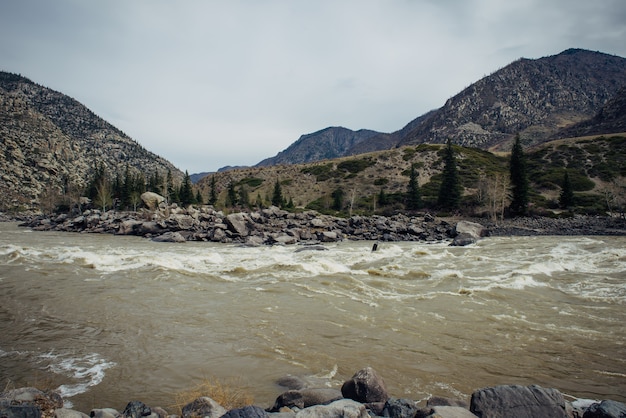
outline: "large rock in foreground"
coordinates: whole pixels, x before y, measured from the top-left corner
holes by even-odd
[[[384,381],[373,368],[367,367],[356,372],[351,379],[347,380],[342,386],[341,391],[344,397],[350,399],[363,403],[386,403],[389,397]]]
[[[535,385],[528,386],[512,385],[504,385],[477,390],[473,393],[471,399],[470,411],[479,417],[500,418],[508,418],[512,417],[521,418],[549,417],[554,418],[570,418],[566,411],[566,403],[561,393],[555,389],[545,388]]]

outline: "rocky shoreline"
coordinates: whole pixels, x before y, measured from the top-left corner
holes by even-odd
[[[597,401],[582,399],[566,400],[564,395],[556,389],[537,386],[504,385],[479,389],[473,392],[468,400],[431,397],[423,406],[414,400],[391,397],[387,391],[383,378],[372,368],[367,367],[358,371],[338,389],[327,387],[307,387],[305,379],[289,376],[276,382],[287,390],[278,396],[272,406],[245,405],[228,410],[210,397],[201,396],[181,407],[178,415],[171,414],[162,407],[151,407],[140,401],[130,401],[121,413],[113,408],[93,408],[88,414],[64,407],[64,400],[55,391],[45,392],[32,387],[7,390],[0,394],[0,417],[7,418],[195,418],[201,417],[214,418],[365,418],[376,417],[399,418],[472,418],[479,417],[502,418],[524,418],[539,417],[562,418],[626,418],[626,404],[610,400]]]
[[[147,208],[137,212],[100,211],[95,209],[86,210],[81,213],[23,217],[20,225],[38,231],[57,231],[141,236],[155,241],[168,242],[202,241],[222,243],[234,243],[252,246],[263,245],[316,244],[347,240],[392,241],[450,241],[452,245],[467,245],[484,236],[580,235],[626,235],[626,220],[612,217],[580,216],[564,218],[530,217],[512,219],[497,223],[484,219],[440,219],[428,213],[417,216],[395,215],[389,217],[381,216],[353,216],[349,218],[342,218],[321,214],[314,211],[290,212],[274,207],[253,211],[226,214],[209,206],[181,208],[176,205],[166,206],[162,203],[155,204],[146,199]]]

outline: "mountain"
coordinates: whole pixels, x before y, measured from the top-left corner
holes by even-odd
[[[329,127],[310,134],[303,135],[295,142],[283,151],[279,152],[276,156],[264,160],[255,165],[258,167],[285,164],[297,164],[341,157],[351,155],[350,150],[357,145],[379,135],[379,132],[363,129],[355,131],[342,127]]]
[[[445,143],[449,137],[456,144],[486,149],[491,147],[504,148],[518,132],[524,138],[525,144],[530,145],[547,141],[560,129],[590,118],[626,84],[626,58],[579,49],[569,49],[557,55],[536,59],[520,59],[478,81],[450,99],[439,109],[426,118],[398,142],[399,146],[423,143]]]
[[[392,133],[378,133],[366,130],[353,131],[342,128],[327,128],[312,134],[304,135],[294,143],[276,156],[262,161],[257,166],[304,163],[377,151],[421,143],[445,143],[449,137],[455,144],[486,149],[508,149],[513,138],[519,132],[526,145],[533,145],[568,135],[563,129],[592,118],[626,83],[626,58],[580,49],[569,49],[556,55],[535,59],[520,59],[474,83],[447,101],[442,107],[415,118],[401,129]],[[595,119],[587,124],[603,123],[606,131],[609,127],[608,122]],[[608,118],[610,109],[601,117]],[[595,132],[589,125],[585,125],[590,132]]]
[[[555,138],[576,137],[626,132],[626,87],[623,87],[613,98],[606,103],[594,117],[561,130],[554,135]]]
[[[112,176],[125,171],[127,166],[148,176],[157,170],[163,177],[170,169],[175,178],[182,178],[182,173],[168,161],[148,151],[119,130],[96,115],[79,102],[61,93],[39,85],[22,76],[0,71],[0,192],[3,196],[0,210],[19,210],[37,208],[43,195],[66,192],[68,188],[79,189],[87,184],[97,163],[102,163]]]

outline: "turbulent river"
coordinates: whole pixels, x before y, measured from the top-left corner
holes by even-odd
[[[205,243],[166,244],[135,237],[30,231],[11,223],[0,223],[0,386],[46,385],[60,390],[76,409],[87,412],[96,406],[123,409],[128,401],[140,400],[149,405],[166,407],[173,404],[174,395],[207,379],[238,379],[260,406],[270,406],[282,390],[274,381],[288,375],[303,376],[318,384],[336,387],[362,367],[371,366],[384,378],[391,396],[421,400],[433,395],[465,398],[477,388],[502,384],[539,384],[575,397],[626,401],[626,237],[489,237],[467,247],[448,247],[446,243],[383,243],[372,253],[372,242],[348,242],[326,245],[327,251],[297,251],[299,246],[245,248],[232,245]]]

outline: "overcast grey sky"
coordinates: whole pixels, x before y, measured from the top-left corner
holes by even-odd
[[[189,172],[213,171],[225,165],[252,165],[283,150],[303,135],[331,126],[392,132],[401,128],[412,119],[434,109],[472,83],[519,58],[537,58],[556,54],[568,48],[583,48],[626,57],[626,1],[622,0],[301,0],[175,0],[0,0],[0,70],[19,73],[38,83],[71,96],[147,148]]]

